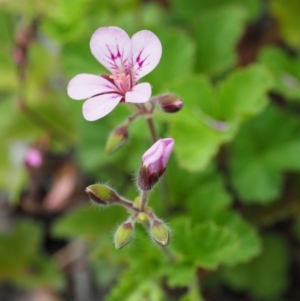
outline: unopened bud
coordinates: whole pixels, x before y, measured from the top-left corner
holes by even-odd
[[[151,220],[150,233],[151,237],[155,242],[161,246],[166,246],[169,244],[170,238],[170,232],[168,228],[165,223],[160,220],[156,219],[155,218],[152,222]]]
[[[161,107],[164,112],[169,113],[174,113],[178,111],[183,107],[183,103],[179,96],[175,94],[171,93],[167,93],[167,94],[160,95],[156,97],[157,102]]]
[[[118,202],[120,198],[116,192],[114,190],[107,186],[102,184],[95,184],[88,186],[85,191],[87,193],[91,200],[93,202],[100,205],[107,205]]]
[[[123,124],[114,130],[110,135],[107,141],[105,149],[106,154],[111,154],[120,148],[128,139],[128,133],[127,124]]]
[[[24,162],[26,166],[33,168],[37,168],[41,166],[43,161],[43,158],[41,152],[36,148],[32,148],[28,149],[25,155]]]
[[[141,190],[146,191],[151,190],[153,186],[157,183],[160,177],[158,173],[155,172],[150,174],[148,172],[146,166],[141,166],[141,167],[138,174],[138,179],[137,183]],[[162,169],[161,174],[165,171],[163,170]]]
[[[137,217],[137,221],[140,223],[142,223],[142,224],[147,222],[148,221],[148,217],[146,213],[145,212],[142,212],[138,213]]]
[[[123,247],[129,243],[132,239],[133,237],[134,225],[133,221],[129,220],[119,226],[116,232],[114,237],[114,241],[116,249],[119,249]]]
[[[173,148],[174,142],[173,138],[167,138],[163,139],[160,139],[145,152],[142,158],[142,165],[139,171],[138,176],[137,183],[141,190],[145,191],[150,190],[156,183],[164,172]]]

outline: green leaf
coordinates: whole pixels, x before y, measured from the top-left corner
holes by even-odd
[[[169,128],[168,136],[174,138],[176,142],[176,146],[174,150],[175,156],[179,166],[190,171],[196,171],[205,169],[214,155],[216,154],[222,142],[225,141],[226,133],[222,133],[210,128],[198,119],[191,117],[187,114],[181,114],[181,117],[187,117],[181,121],[183,122],[177,121],[172,123]]]
[[[136,232],[136,237],[129,245],[122,249],[114,252],[106,251],[110,257],[114,256],[121,264],[127,261],[129,268],[123,272],[108,297],[106,301],[127,300],[125,301],[138,300],[165,300],[164,296],[159,285],[161,278],[164,274],[166,268],[169,264],[166,259],[160,248],[156,248],[153,243],[149,238],[144,228],[137,225],[135,230]],[[143,267],[141,270],[141,262],[143,262]],[[99,256],[103,257],[103,255],[99,252]],[[150,293],[152,289],[154,293]]]
[[[91,37],[93,33],[92,31],[90,34],[81,38],[67,43],[63,46],[62,51],[62,55],[61,59],[63,67],[66,73],[70,78],[78,74],[83,73],[95,74],[95,75],[103,73],[104,74],[108,72],[96,59],[92,54],[90,50],[89,43]]]
[[[217,225],[227,229],[233,232],[237,238],[238,242],[238,245],[233,254],[224,261],[225,264],[232,266],[238,263],[248,262],[251,259],[257,256],[261,251],[261,242],[259,238],[258,234],[254,228],[248,223],[235,213],[231,212],[221,211],[215,216],[214,220],[217,224]]]
[[[196,268],[192,265],[185,263],[181,263],[183,262],[177,263],[176,262],[165,266],[163,276],[167,277],[168,285],[172,288],[181,287],[185,287],[189,286],[192,281],[194,280],[196,273]]]
[[[1,42],[0,55],[0,67],[1,71],[0,78],[0,89],[1,93],[6,92],[16,91],[18,83],[16,66],[13,60],[12,52],[13,46],[12,33],[14,26],[14,18],[6,13],[1,8],[0,17],[0,38]],[[2,5],[3,8],[3,2]]]
[[[4,281],[8,281],[20,286],[33,289],[43,286],[50,286],[58,289],[64,287],[64,279],[55,262],[49,258],[39,253],[42,233],[39,225],[29,221],[24,220],[19,222],[11,233],[0,233],[0,280]]]
[[[202,223],[193,227],[189,218],[176,218],[171,223],[171,227],[173,230],[174,235],[171,241],[171,247],[180,254],[181,257],[197,266],[211,270],[215,269],[227,259],[234,251],[237,247],[237,240],[235,235],[230,231],[225,228],[220,227],[212,221]]]
[[[256,203],[267,204],[275,200],[279,197],[282,186],[282,176],[281,172],[285,170],[299,170],[300,166],[299,156],[300,148],[300,143],[298,135],[300,128],[300,124],[298,120],[274,107],[269,107],[263,114],[245,124],[243,128],[234,142],[230,160],[231,172],[231,177],[235,188],[242,201],[246,203]]]
[[[80,238],[88,240],[92,240],[96,238],[100,235],[110,235],[111,230],[115,227],[117,223],[125,219],[124,209],[115,206],[107,208],[100,210],[95,206],[89,205],[85,205],[77,208],[71,212],[59,218],[54,225],[52,229],[53,235],[57,237],[70,238]]]
[[[187,188],[185,192],[186,195],[184,199],[181,197],[188,206],[189,215],[194,222],[201,222],[209,219],[219,212],[224,210],[228,208],[232,201],[230,194],[226,191],[224,185],[222,177],[213,168],[209,168],[203,173],[198,176],[198,180],[196,185],[192,188]],[[191,175],[187,176],[188,180],[192,175]]]
[[[198,280],[197,282],[195,278],[194,280],[190,285],[188,289],[188,291],[181,299],[180,297],[180,301],[205,301],[201,294],[200,290],[199,289],[199,285]]]
[[[246,262],[258,255],[261,250],[261,244],[257,234],[254,228],[235,213],[224,211],[219,211],[213,218],[204,222],[195,220],[194,226],[188,218],[177,218],[171,222],[171,229],[173,230],[174,236],[171,241],[171,246],[179,253],[181,258],[188,262],[192,261],[197,266],[209,269],[215,269],[218,265],[223,264],[232,266],[242,262]]]
[[[179,113],[172,116],[168,117],[169,129],[168,136],[173,137],[177,143],[174,149],[175,156],[180,166],[190,171],[203,170],[207,165],[211,159],[217,152],[219,145],[224,141],[229,139],[230,135],[232,135],[232,131],[226,132],[221,132],[208,126],[206,120],[206,115],[216,118],[218,115],[218,106],[217,101],[214,97],[213,91],[209,82],[206,78],[197,76],[188,77],[169,85],[170,90],[180,95],[184,102],[184,109]]]
[[[37,138],[42,132],[41,128],[36,125],[29,117],[25,112],[18,110],[12,98],[8,98],[0,104],[0,134],[1,140],[7,143],[16,143],[16,140],[23,140],[21,141],[31,140]]]
[[[128,301],[139,301],[143,300],[152,301],[161,301],[165,300],[163,291],[161,287],[155,282],[147,277],[145,278],[140,278],[138,273],[128,270],[123,273],[119,278],[118,282],[110,293],[105,299],[105,301],[117,301],[121,300]]]
[[[221,115],[226,121],[228,120],[233,121],[240,118],[250,117],[256,115],[262,111],[267,104],[266,93],[273,85],[273,80],[271,75],[265,67],[258,65],[253,65],[244,69],[238,70],[233,73],[220,85],[218,101]]]
[[[274,86],[274,90],[279,93],[288,98],[289,100],[300,101],[300,57],[291,57],[289,56],[279,48],[271,47],[267,47],[260,53],[259,57],[259,61],[263,64],[267,66],[272,72],[274,76],[276,83]]]
[[[37,251],[39,247],[41,238],[41,231],[37,224],[27,221],[20,221],[16,226],[12,233],[1,233],[0,236],[0,278],[5,279],[10,278],[14,276],[14,274],[20,274],[32,259]]]
[[[243,264],[232,268],[224,268],[221,272],[222,278],[229,286],[238,291],[249,291],[252,295],[260,300],[273,300],[281,297],[281,296],[285,291],[288,285],[288,270],[289,256],[285,241],[281,237],[273,235],[267,235],[264,240],[264,245],[262,254],[257,258],[247,264]]]
[[[197,70],[201,72],[206,72],[213,75],[219,74],[224,71],[235,65],[237,56],[235,50],[237,43],[243,32],[243,29],[246,17],[245,11],[238,6],[224,6],[200,15],[194,23],[195,33],[195,37],[197,44]]]
[[[300,25],[299,17],[300,3],[298,0],[291,0],[287,1],[283,0],[272,0],[271,3],[270,8],[272,12],[278,21],[280,28],[281,33],[286,42],[295,47],[300,47],[300,39],[299,35]]]
[[[240,125],[245,119],[257,114],[263,110],[267,103],[265,96],[272,83],[270,75],[265,68],[258,65],[254,65],[247,68],[234,72],[223,81],[218,90],[215,94],[209,82],[206,78],[198,76],[184,78],[169,85],[170,90],[179,94],[182,98],[184,102],[184,108],[180,113],[164,119],[169,123],[169,130],[168,135],[174,138],[176,142],[174,150],[176,158],[180,166],[190,171],[203,170],[208,164],[223,143],[231,140],[235,135]],[[221,129],[217,129],[221,125]]]
[[[65,285],[65,280],[56,262],[51,258],[45,257],[47,256],[37,255],[30,264],[27,270],[23,270],[21,274],[14,274],[10,280],[17,285],[28,289],[32,289],[39,288],[43,286],[48,286],[52,287],[56,289],[62,289]]]
[[[171,29],[161,28],[153,28],[153,30],[160,40],[162,44],[162,48],[163,50],[161,59],[157,67],[148,75],[142,81],[150,82],[153,87],[153,94],[160,92],[166,92],[163,88],[168,81],[179,79],[189,74],[192,70],[194,65],[195,57],[195,45],[192,39],[186,35],[187,34],[180,30]]]
[[[178,0],[170,0],[171,7],[176,17],[184,19],[188,22],[192,19],[196,18],[202,13],[224,7],[230,5],[234,5],[238,7],[242,7],[247,13],[252,20],[259,15],[262,9],[262,4],[257,0],[209,0],[211,1],[203,0],[184,0],[186,1]]]

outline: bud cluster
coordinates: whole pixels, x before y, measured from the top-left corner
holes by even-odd
[[[94,184],[87,187],[86,192],[93,203],[101,206],[118,205],[125,207],[129,211],[130,215],[127,220],[120,225],[117,229],[114,237],[114,241],[116,249],[119,249],[127,245],[132,239],[134,235],[134,228],[136,223],[139,223],[145,226],[152,240],[160,246],[164,246],[168,245],[170,238],[170,232],[166,224],[161,219],[157,218],[150,208],[147,206],[148,198],[148,193],[161,177],[165,170],[174,145],[174,140],[170,138],[163,139],[160,139],[147,150],[142,157],[142,166],[141,166],[138,174],[137,183],[140,190],[140,196],[136,198],[134,202],[128,200],[121,196],[113,189],[107,185],[103,184]]]

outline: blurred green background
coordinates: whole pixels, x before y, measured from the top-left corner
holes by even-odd
[[[300,0],[294,0],[78,0],[18,0],[0,0],[0,215],[0,301],[60,301],[64,300],[117,301],[300,301],[300,296],[300,173]],[[134,242],[117,252],[113,244],[113,232],[126,218],[126,211],[116,207],[101,210],[90,204],[84,192],[85,187],[96,182],[109,183],[128,199],[134,199],[138,193],[134,181],[143,154],[151,144],[145,121],[140,119],[129,127],[129,140],[120,150],[109,156],[105,152],[105,145],[110,132],[123,122],[130,113],[130,106],[120,105],[111,114],[95,122],[84,121],[81,110],[83,102],[70,99],[66,91],[67,82],[78,73],[102,74],[107,72],[95,59],[89,50],[89,41],[94,31],[101,26],[117,26],[123,28],[130,36],[142,29],[149,29],[159,37],[163,48],[162,58],[157,68],[142,80],[152,83],[154,95],[169,92],[177,93],[185,103],[183,109],[175,114],[166,114],[157,109],[154,120],[160,138],[173,137],[175,141],[174,151],[166,171],[167,192],[163,196],[159,187],[152,193],[150,205],[172,228],[172,241],[166,249],[153,245],[142,227],[137,227]],[[34,166],[25,160],[32,149],[39,154],[42,163]]]

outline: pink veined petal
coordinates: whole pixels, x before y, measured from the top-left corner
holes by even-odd
[[[68,96],[76,100],[79,100],[88,98],[98,94],[118,91],[117,87],[110,82],[106,79],[100,76],[89,74],[80,74],[72,78],[69,83],[67,88]]]
[[[162,140],[164,144],[164,151],[162,157],[162,163],[165,167],[166,166],[173,149],[174,143],[174,139],[170,138],[169,138],[162,139]]]
[[[122,73],[129,69],[130,60],[131,56],[131,41],[129,37],[125,31],[120,28],[116,27],[101,27],[95,31],[91,39],[90,44],[90,48],[92,53],[99,62],[106,68],[112,72],[117,69]]]
[[[132,67],[134,78],[136,82],[141,78],[152,71],[157,65],[160,60],[162,53],[162,46],[160,41],[156,35],[150,31],[146,30],[142,30],[133,35],[131,39],[132,43]]]
[[[118,104],[121,100],[122,98],[123,97],[118,94],[112,93],[108,93],[110,94],[104,94],[97,96],[91,98],[85,101],[83,105],[83,115],[86,120],[90,121],[94,121],[103,117],[111,112]]]
[[[160,162],[159,161],[163,153],[163,145],[161,139],[160,139],[147,150],[142,157],[143,165],[148,166],[152,163],[156,162]]]
[[[131,91],[126,92],[125,97],[125,102],[132,103],[144,103],[148,101],[150,99],[152,90],[151,85],[148,83],[140,83],[142,84],[135,85],[131,90]]]

